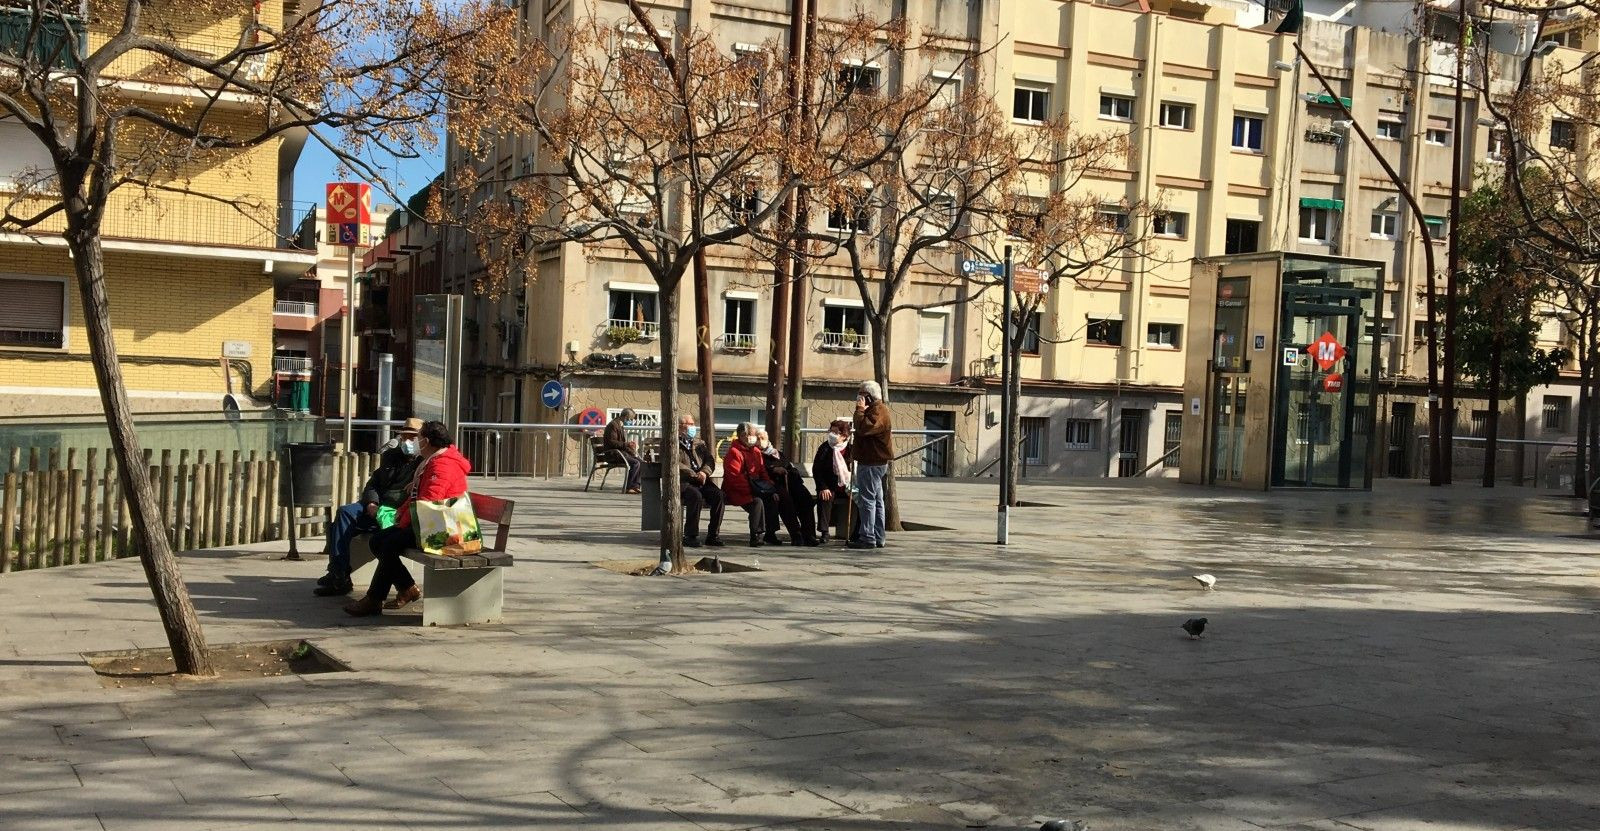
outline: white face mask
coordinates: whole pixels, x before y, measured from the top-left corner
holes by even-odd
[[[753,435],[745,436],[745,443],[749,446],[755,446],[758,442],[757,437]]]
[[[418,454],[418,442],[414,439],[405,439],[400,442],[400,447],[405,454],[409,456],[414,456]]]

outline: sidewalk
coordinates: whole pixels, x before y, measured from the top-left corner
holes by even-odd
[[[103,689],[77,653],[165,645],[136,560],[0,576],[0,826],[4,829],[173,829],[298,827],[321,829],[833,829],[1028,828],[1051,816],[1085,819],[1095,831],[1599,829],[1600,661],[1600,549],[1570,501],[1539,492],[1382,483],[1375,493],[1246,494],[1159,482],[1026,485],[1010,548],[994,547],[994,483],[903,481],[906,519],[946,528],[891,535],[890,548],[858,557],[840,548],[726,548],[725,556],[763,572],[686,578],[630,578],[587,565],[601,559],[654,557],[650,535],[637,532],[638,497],[581,492],[582,480],[503,480],[474,486],[518,502],[504,626],[422,630],[411,617],[353,620],[309,591],[323,564],[282,562],[283,543],[184,555],[183,568],[212,643],[307,637],[357,672],[142,690]],[[1204,640],[1188,641],[1177,625],[1199,615],[1211,621]],[[1216,574],[1218,591],[1204,594],[1189,574]]]

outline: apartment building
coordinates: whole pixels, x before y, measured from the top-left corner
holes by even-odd
[[[214,198],[124,188],[114,194],[104,221],[105,272],[116,343],[134,412],[220,411],[228,387],[259,406],[271,405],[275,278],[295,279],[315,263],[315,254],[288,245],[290,178],[304,138],[292,135],[229,155],[227,160],[181,171],[187,187]],[[58,225],[46,224],[32,235],[0,232],[0,415],[41,417],[102,411],[83,324],[77,284]],[[107,76],[118,78],[124,94],[148,96],[157,106],[194,88],[194,80],[141,54],[116,61]],[[51,167],[44,147],[20,125],[0,120],[0,189],[15,190],[18,172]],[[239,13],[177,27],[187,48],[215,50],[238,40],[251,12],[244,6]],[[26,5],[0,8],[0,49],[19,50],[30,14]],[[90,16],[75,21],[71,34],[92,48],[107,37],[106,22]],[[215,102],[219,123],[254,117],[245,103],[224,96]],[[270,26],[292,12],[292,4],[267,2],[254,13]]]
[[[1123,5],[1053,0],[1006,0],[987,4],[913,3],[904,7],[913,24],[944,38],[952,49],[983,49],[982,71],[964,81],[985,83],[1013,113],[1016,130],[1065,113],[1078,129],[1126,132],[1132,149],[1125,165],[1095,173],[1083,186],[1102,197],[1109,220],[1138,201],[1163,205],[1142,256],[1050,293],[1027,326],[1021,408],[1025,476],[1172,475],[1180,443],[1189,273],[1194,259],[1267,249],[1371,258],[1389,264],[1380,319],[1366,335],[1380,344],[1385,395],[1378,426],[1400,449],[1379,471],[1406,476],[1415,468],[1413,437],[1423,422],[1423,245],[1435,246],[1442,268],[1452,149],[1466,147],[1467,188],[1480,165],[1502,160],[1504,144],[1475,103],[1456,124],[1453,91],[1453,19],[1448,9],[1417,12],[1412,4],[1382,2],[1309,8],[1301,40],[1310,60],[1336,85],[1330,96],[1295,53],[1296,36],[1274,34],[1261,5],[1157,0]],[[468,300],[467,314],[481,323],[467,418],[562,421],[583,408],[654,410],[655,287],[621,251],[588,251],[572,244],[549,252],[506,301]],[[977,296],[941,314],[902,312],[894,318],[893,405],[900,428],[954,429],[955,452],[929,466],[958,474],[985,471],[998,454],[1000,342],[994,296]],[[711,258],[718,423],[759,417],[769,350],[770,273],[735,259]],[[855,288],[834,264],[822,266],[807,302],[806,424],[816,428],[843,410],[856,380],[871,375]],[[699,24],[728,44],[782,42],[789,4],[772,1],[736,7],[691,1],[652,6],[661,30]],[[1533,43],[1521,23],[1496,23],[1486,30],[1494,90],[1504,90]],[[1420,227],[1399,207],[1396,189],[1341,115],[1342,98],[1421,201],[1428,220]],[[469,243],[458,237],[446,241],[445,290],[469,293],[474,273]],[[571,385],[571,410],[547,412],[528,391],[552,376]],[[507,138],[487,157],[504,175],[533,162],[525,141]],[[1576,396],[1561,386],[1534,394],[1530,408],[1543,425],[1571,424],[1549,413]],[[534,4],[525,10],[535,29],[597,6]],[[914,299],[951,299],[948,282],[926,273],[911,288]],[[1534,62],[1581,60],[1582,49],[1551,43]],[[884,79],[942,71],[938,64],[882,68]],[[693,329],[687,285],[681,355],[692,356]],[[1571,126],[1552,122],[1542,147],[1571,142]],[[823,18],[855,11],[842,2],[819,4]],[[452,146],[448,165],[474,163]]]
[[[331,416],[342,415],[343,397],[343,325],[350,307],[350,247],[336,244],[326,220],[325,206],[309,207],[297,223],[294,243],[299,249],[316,252],[316,264],[300,276],[286,275],[276,280],[273,314],[274,351],[273,356],[273,397],[277,407]],[[355,264],[358,275],[364,253],[383,238],[393,205],[375,205],[362,245],[356,247]]]

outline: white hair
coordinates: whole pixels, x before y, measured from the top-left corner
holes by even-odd
[[[882,399],[882,393],[881,386],[875,381],[869,380],[863,382],[860,387],[860,392],[864,393],[870,400],[877,401]]]

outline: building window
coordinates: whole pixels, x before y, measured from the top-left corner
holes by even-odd
[[[1303,242],[1322,244],[1326,244],[1332,240],[1333,218],[1333,211],[1326,208],[1314,208],[1301,206],[1300,213],[1299,240]]]
[[[1384,114],[1378,119],[1376,132],[1378,138],[1397,141],[1404,139],[1404,122],[1398,114]]]
[[[878,67],[862,64],[845,64],[839,68],[837,77],[840,87],[849,94],[864,95],[872,95],[877,91],[881,72]]]
[[[747,351],[755,349],[755,299],[726,297],[724,308],[724,326],[723,347],[729,350]]]
[[[1571,408],[1571,397],[1547,395],[1543,398],[1542,411],[1542,426],[1544,430],[1561,432],[1568,430],[1568,418]]]
[[[1024,239],[1034,233],[1038,228],[1044,208],[1044,199],[1036,197],[1017,197],[1006,215],[1007,235],[1014,239]]]
[[[868,196],[864,191],[853,197],[848,197],[842,202],[831,207],[827,217],[827,229],[843,233],[867,233],[871,227],[870,206]]]
[[[949,314],[945,312],[921,311],[918,315],[918,336],[917,347],[913,356],[916,363],[940,365],[949,364],[950,354],[947,344],[947,334]]]
[[[767,56],[760,46],[749,44],[736,44],[734,48],[735,63],[739,70],[749,73],[748,88],[749,96],[740,103],[751,105],[761,102],[767,68]]]
[[[1182,433],[1182,422],[1183,416],[1181,411],[1168,411],[1165,415],[1163,449],[1162,461],[1164,466],[1176,466],[1178,462],[1176,451],[1180,448]]]
[[[1095,450],[1098,422],[1087,419],[1068,419],[1066,424],[1065,449],[1070,450]]]
[[[1193,130],[1193,105],[1173,102],[1162,102],[1160,106],[1160,126],[1173,129],[1188,130]]]
[[[1050,91],[1050,87],[1046,85],[1017,82],[1014,90],[1013,119],[1022,123],[1040,124],[1048,120]]]
[[[1020,354],[1031,355],[1038,355],[1040,351],[1042,320],[1042,312],[1035,311],[1030,317],[1023,333],[1019,348]]]
[[[1415,344],[1423,344],[1428,340],[1431,328],[1428,321],[1424,320],[1417,320],[1413,322],[1413,339]]]
[[[1260,222],[1255,220],[1227,219],[1225,233],[1225,254],[1252,253],[1258,251],[1258,242]]]
[[[1233,149],[1256,153],[1264,152],[1263,136],[1264,132],[1264,118],[1260,116],[1235,114],[1233,121],[1232,142]]]
[[[1469,435],[1472,437],[1485,437],[1488,433],[1488,428],[1489,412],[1486,408],[1482,410],[1473,410],[1470,415],[1470,420]]]
[[[1446,220],[1441,217],[1426,216],[1424,219],[1424,227],[1428,238],[1434,241],[1443,241],[1448,237]]]
[[[1147,327],[1147,344],[1154,346],[1172,349],[1180,348],[1182,340],[1182,325],[1174,323],[1150,323]]]
[[[1021,449],[1023,461],[1028,464],[1041,464],[1045,462],[1045,456],[1048,432],[1049,419],[1041,417],[1021,417],[1020,426],[1022,433]]]
[[[748,225],[760,213],[762,205],[759,192],[751,187],[736,187],[730,195],[728,202],[728,209],[732,222],[738,225]]]
[[[1425,140],[1428,144],[1438,146],[1446,146],[1450,145],[1453,123],[1451,119],[1437,116],[1430,116],[1428,128],[1425,135]]]
[[[1504,161],[1507,157],[1509,149],[1509,134],[1503,129],[1491,129],[1487,137],[1487,154],[1490,159],[1496,161]]]
[[[1396,238],[1398,217],[1396,213],[1381,211],[1376,211],[1371,216],[1371,225],[1370,234],[1372,238],[1390,240]]]
[[[1552,119],[1550,129],[1550,144],[1552,148],[1568,150],[1574,150],[1576,146],[1575,127],[1572,121],[1560,119]]]
[[[935,71],[931,73],[930,79],[935,88],[931,103],[933,109],[946,109],[956,106],[961,98],[963,80],[954,73],[943,71]]]
[[[1123,321],[1119,319],[1101,318],[1089,318],[1086,327],[1086,342],[1093,344],[1118,346],[1122,345],[1122,337]]]
[[[45,348],[64,348],[66,341],[66,320],[65,316],[66,286],[64,281],[15,277],[0,277],[0,295],[6,299],[0,306],[0,345]]]
[[[1129,224],[1129,214],[1119,206],[1103,206],[1097,210],[1098,220],[1104,230],[1114,233],[1123,234],[1127,232]]]
[[[657,307],[657,293],[643,290],[610,289],[609,294],[609,327],[617,329],[635,329],[642,337],[652,337],[656,335],[658,326]]]
[[[1131,121],[1133,117],[1133,99],[1125,96],[1106,94],[1101,94],[1100,99],[1100,118],[1105,119],[1123,121]]]
[[[861,352],[866,350],[868,343],[867,325],[864,308],[855,306],[825,305],[823,319],[822,346],[827,349],[840,351]]]
[[[1152,223],[1152,233],[1157,236],[1173,238],[1186,238],[1188,227],[1188,214],[1178,212],[1164,212],[1154,215]]]

